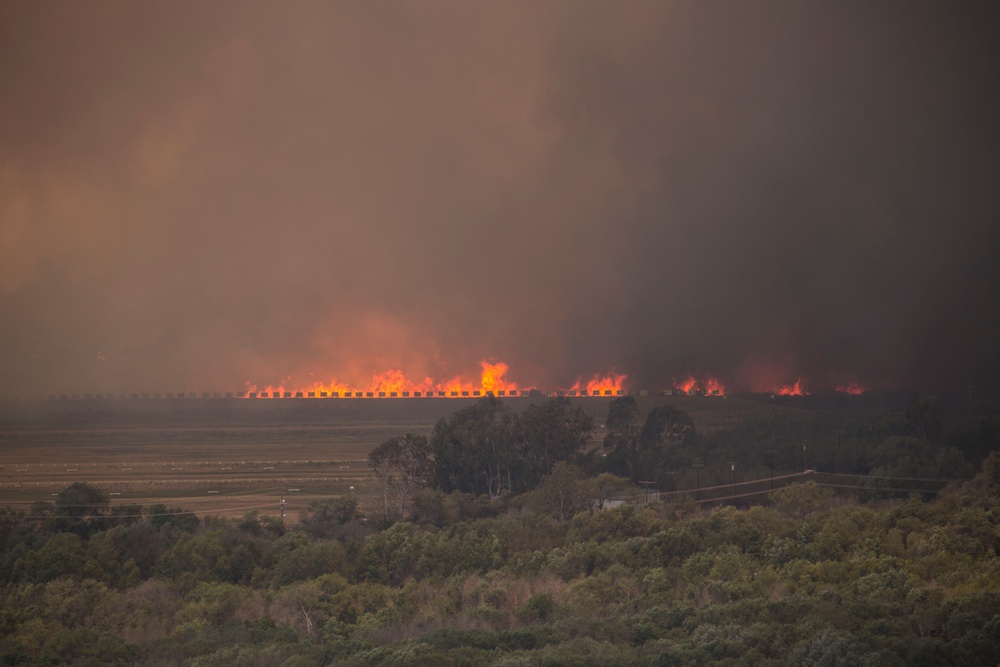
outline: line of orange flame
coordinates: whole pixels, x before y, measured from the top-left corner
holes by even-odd
[[[776,395],[787,396],[808,396],[810,392],[804,388],[801,377],[793,384],[781,386],[771,392]],[[865,391],[865,387],[857,382],[849,382],[849,383],[837,385],[835,391],[841,393],[845,393],[851,395],[862,395]]]
[[[689,374],[686,379],[674,382],[673,389],[688,394],[725,395],[726,389],[722,382],[707,374],[701,381],[696,380],[694,376]],[[770,388],[764,392],[782,396],[808,396],[810,392],[804,388],[801,377],[793,383]],[[846,384],[838,385],[834,388],[837,392],[846,393],[850,395],[860,395],[866,390],[860,383],[851,382]]]
[[[394,369],[374,374],[370,383],[365,386],[357,386],[332,379],[328,382],[317,382],[303,388],[292,388],[283,383],[277,386],[269,385],[262,390],[247,381],[247,394],[253,396],[294,395],[363,397],[430,396],[452,397],[488,395],[509,396],[524,394],[538,387],[524,386],[507,379],[508,365],[502,362],[492,363],[482,360],[479,382],[457,376],[441,383],[427,376],[421,381],[409,380],[401,370]],[[579,396],[619,396],[628,378],[625,374],[610,373],[605,375],[596,375],[586,381],[579,379],[568,389],[551,392],[560,395]],[[727,387],[712,375],[703,375],[700,381],[690,374],[685,379],[674,382],[673,389],[686,394],[702,394],[712,396],[725,396]],[[772,388],[769,393],[782,396],[809,396],[800,378],[793,383]],[[836,386],[836,391],[852,395],[862,394],[866,389],[856,381]]]
[[[431,396],[449,397],[486,395],[511,396],[522,394],[536,388],[522,385],[507,379],[508,365],[502,362],[492,363],[484,360],[480,362],[481,372],[478,382],[458,376],[443,382],[438,382],[427,376],[421,381],[409,380],[401,370],[394,369],[374,374],[370,383],[361,387],[333,379],[328,382],[317,382],[305,388],[289,388],[283,383],[277,386],[269,385],[262,390],[250,382],[246,383],[247,395],[294,395],[364,397]],[[575,395],[609,396],[622,394],[627,375],[611,373],[606,375],[596,375],[586,382],[579,378],[569,390],[560,393]]]

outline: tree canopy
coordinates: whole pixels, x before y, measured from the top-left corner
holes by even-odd
[[[407,502],[416,490],[426,484],[433,470],[431,449],[426,436],[416,436],[407,434],[386,440],[368,454],[368,464],[384,487],[385,492],[384,513],[389,513],[388,494],[392,494],[397,512],[400,517],[404,515]]]
[[[505,493],[519,493],[535,487],[557,462],[571,460],[584,448],[593,430],[593,419],[578,407],[573,407],[566,398],[555,398],[539,405],[531,404],[520,416],[496,398],[488,396],[436,424],[431,439],[435,468],[434,485],[446,492],[459,491],[496,498]]]
[[[679,446],[691,441],[695,435],[694,421],[686,412],[671,406],[657,406],[651,409],[641,427],[637,424],[640,413],[638,404],[632,396],[616,398],[610,405],[607,423],[607,433],[603,442],[607,471],[626,477],[634,482],[642,482],[659,488],[665,468],[676,467],[679,459],[677,450]]]

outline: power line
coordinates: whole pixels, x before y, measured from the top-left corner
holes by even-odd
[[[149,514],[117,515],[102,515],[85,518],[92,519],[107,519],[114,520],[130,518],[153,518],[165,516],[199,515],[241,511],[247,511],[257,509],[273,508],[274,503],[267,504],[230,508],[223,508],[193,511],[161,512]],[[22,515],[14,518],[29,520],[64,520],[84,517],[50,516],[28,515]]]
[[[740,488],[767,483],[769,487],[774,480],[783,481],[804,477],[820,486],[832,488],[845,488],[858,489],[874,492],[907,493],[937,493],[932,489],[907,489],[891,487],[875,488],[868,485],[859,485],[837,484],[813,479],[818,476],[828,476],[849,477],[869,481],[890,481],[923,482],[942,484],[965,481],[969,478],[930,478],[854,475],[843,473],[830,473],[811,470],[787,474],[771,478],[759,478],[754,480],[697,488],[698,496],[693,499],[699,503],[716,502],[769,494],[778,489],[768,488],[754,491],[704,498],[699,497],[701,492],[716,490]],[[656,492],[656,498],[661,499],[684,495],[692,496],[695,489],[664,491]],[[784,485],[780,488],[785,488],[789,485]]]
[[[934,478],[912,477],[878,476],[844,473],[822,472],[817,472],[817,474],[828,476],[851,477],[866,479],[877,479],[907,481],[916,481],[939,482],[948,483],[966,481],[971,478]]]
[[[881,493],[885,492],[898,493],[936,493],[936,491],[929,489],[908,489],[893,487],[874,487],[859,485],[831,484],[832,483],[817,482],[818,486],[833,488],[844,488],[865,490],[874,493]]]

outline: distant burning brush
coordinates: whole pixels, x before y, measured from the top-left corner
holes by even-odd
[[[481,360],[479,378],[458,375],[441,382],[428,376],[418,380],[410,378],[401,370],[395,369],[374,373],[368,383],[358,384],[338,381],[335,377],[328,382],[315,382],[307,386],[296,386],[289,377],[277,386],[269,385],[262,389],[248,382],[246,386],[248,396],[381,397],[471,397],[491,395],[501,397],[526,395],[532,390],[555,396],[618,396],[624,394],[628,375],[615,373],[595,374],[590,379],[578,378],[570,387],[556,388],[520,384],[508,378],[509,367],[506,363]],[[686,395],[727,396],[727,386],[715,376],[708,374],[688,374],[686,378],[672,382],[672,391]],[[777,396],[808,396],[810,392],[805,387],[802,379],[798,378],[794,383],[786,384],[763,382],[751,384],[753,390]],[[861,395],[866,389],[856,381],[835,386],[836,391],[850,395]],[[652,390],[659,392],[662,388]]]
[[[578,393],[582,395],[610,395],[619,393],[622,389],[623,384],[628,377],[625,375],[611,374],[603,376],[597,374],[584,384],[580,379],[570,388],[569,393]]]
[[[726,391],[725,386],[717,378],[710,376],[705,376],[702,381],[696,380],[691,374],[684,381],[674,381],[673,388],[686,394],[724,395]]]
[[[808,395],[808,392],[803,389],[801,379],[797,379],[795,383],[791,385],[784,385],[780,387],[773,392],[775,395],[786,396],[803,396]]]
[[[286,389],[287,382],[277,387],[269,385],[259,393],[256,385],[247,382],[248,395],[265,394],[327,396],[362,397],[464,397],[489,395],[502,396],[523,395],[538,387],[524,386],[507,379],[508,365],[502,362],[492,363],[483,359],[479,379],[473,380],[460,376],[441,382],[427,376],[419,381],[409,379],[401,370],[394,369],[374,374],[367,385],[356,385],[338,381],[335,377],[328,382],[317,382],[304,388]],[[586,381],[579,379],[571,388],[552,392],[559,394],[597,396],[621,395],[627,376],[623,374],[610,373],[603,375],[598,374]]]

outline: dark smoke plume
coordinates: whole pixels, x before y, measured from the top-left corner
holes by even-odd
[[[928,389],[996,385],[1000,363],[1000,237],[1000,97],[997,11],[989,3],[590,3],[89,2],[5,3],[0,19],[0,395],[81,392],[239,390],[244,382],[308,384],[315,380],[365,381],[375,372],[398,367],[414,378],[476,374],[480,358],[504,360],[520,383],[557,386],[613,368],[630,375],[634,386],[665,387],[689,373],[715,375],[734,388],[757,389],[797,380],[817,389],[855,380],[868,387]]]

